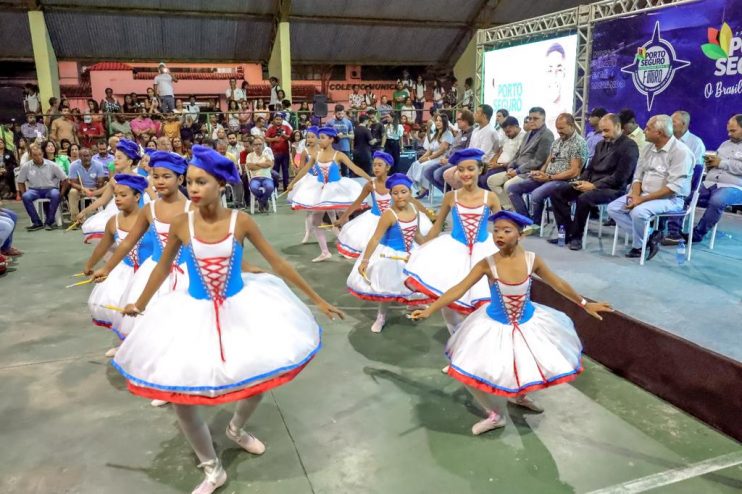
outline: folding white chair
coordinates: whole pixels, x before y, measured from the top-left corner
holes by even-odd
[[[276,205],[277,193],[275,187],[269,200],[270,206],[275,214],[277,211],[277,203]],[[250,213],[254,214],[256,199],[254,194],[250,190]],[[248,168],[247,172],[248,180],[248,186],[253,177],[251,172]],[[248,193],[248,191],[245,192]]]
[[[41,198],[34,201],[33,202],[37,212],[43,223],[46,223],[46,207],[44,205],[50,203],[50,199]],[[62,220],[62,213],[61,208],[62,206],[61,201],[55,213],[55,222],[58,227],[61,227],[63,223]]]
[[[709,243],[709,249],[712,250],[714,249],[715,245],[716,238],[718,225],[718,221],[714,226],[711,232],[711,237]],[[732,204],[729,206],[738,206],[742,205],[742,204]],[[692,223],[689,229],[692,232]],[[691,241],[692,243],[692,238]],[[691,234],[692,237],[692,233]]]

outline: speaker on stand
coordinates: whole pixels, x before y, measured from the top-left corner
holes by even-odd
[[[315,94],[313,97],[313,115],[321,120],[322,119],[327,117],[328,111],[327,100],[327,96],[323,94]]]

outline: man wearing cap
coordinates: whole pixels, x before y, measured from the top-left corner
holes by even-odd
[[[57,164],[44,158],[41,148],[34,144],[31,148],[31,160],[22,165],[18,176],[18,182],[24,206],[32,222],[27,231],[34,231],[42,229],[51,230],[56,229],[55,216],[63,193],[60,189],[60,185],[65,189],[67,177]],[[48,208],[46,212],[46,225],[43,225],[34,205],[36,199],[49,199]]]
[[[177,77],[171,74],[164,62],[161,62],[158,67],[159,74],[154,78],[154,85],[156,94],[160,98],[162,113],[172,113],[175,108],[175,103],[173,83],[177,83],[178,81]]]

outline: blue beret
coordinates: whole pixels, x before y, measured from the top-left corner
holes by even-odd
[[[488,220],[494,223],[496,221],[500,219],[504,219],[513,222],[521,228],[528,226],[533,224],[533,221],[529,218],[513,211],[501,210],[489,216]]]
[[[179,175],[185,174],[188,164],[184,158],[173,152],[156,150],[149,153],[150,157],[150,161],[149,166],[153,168],[156,167],[169,169]]]
[[[318,135],[322,135],[323,134],[328,135],[328,136],[333,138],[337,137],[337,132],[334,127],[323,127],[318,129]]]
[[[386,188],[390,190],[397,185],[403,185],[411,190],[413,182],[406,174],[399,173],[395,173],[388,177],[385,183]]]
[[[136,192],[141,194],[147,189],[148,183],[147,179],[143,177],[138,175],[122,174],[117,174],[113,177],[117,185],[121,185],[128,186]]]
[[[392,155],[388,153],[381,151],[375,151],[373,154],[373,159],[377,159],[378,158],[382,160],[388,164],[389,166],[393,166],[394,164],[394,159]]]
[[[457,150],[449,157],[448,162],[452,165],[456,165],[465,160],[472,160],[481,161],[481,160],[485,153],[481,150],[476,148],[467,148],[465,149]]]
[[[189,164],[204,170],[218,179],[223,180],[228,183],[240,183],[240,177],[235,164],[227,157],[208,147],[199,145],[193,145],[192,150],[193,157]]]
[[[124,154],[129,158],[133,160],[138,160],[142,158],[139,152],[139,146],[134,142],[130,140],[126,139],[122,139],[117,143],[116,149],[120,151]]]
[[[311,126],[306,129],[306,133],[311,133],[315,135],[318,135],[319,129],[319,127],[317,126]]]

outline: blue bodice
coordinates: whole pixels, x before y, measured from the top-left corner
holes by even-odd
[[[150,222],[150,226],[144,236],[150,237],[150,250],[153,261],[158,262],[162,256],[165,244],[162,241],[156,230],[155,221]],[[181,246],[173,264],[182,264],[184,261],[184,250]]]
[[[328,167],[324,170],[317,162],[312,168],[316,175],[318,182],[323,183],[327,183],[339,181],[341,178],[340,168],[335,161],[332,161]]]
[[[453,206],[453,212],[452,216],[453,222],[451,237],[465,245],[470,246],[467,236],[467,229],[461,216],[458,204]],[[486,241],[488,237],[487,224],[487,220],[490,214],[490,208],[485,204],[481,215],[476,226],[476,231],[474,235],[472,244],[475,243]]]
[[[399,222],[395,222],[391,227],[387,229],[380,241],[380,244],[385,246],[402,252],[407,251],[405,244],[404,238]]]
[[[210,285],[205,272],[208,271],[204,268],[200,268],[194,254],[193,248],[191,244],[181,249],[182,257],[187,266],[189,277],[189,285],[188,292],[193,298],[201,300],[213,300],[212,295],[214,288]],[[214,264],[215,268],[226,269],[226,280],[223,286],[220,286],[216,293],[217,296],[226,299],[236,294],[244,288],[244,283],[241,276],[242,246],[232,239],[233,246],[231,257],[222,265]]]
[[[515,325],[515,323],[519,324],[523,324],[532,318],[536,309],[530,299],[531,278],[529,277],[525,293],[516,300],[510,302],[510,312],[508,309],[505,299],[509,295],[502,295],[499,283],[496,281],[490,285],[490,294],[491,300],[487,307],[486,311],[489,317],[503,324]]]
[[[125,265],[136,268],[152,255],[152,239],[149,231],[146,231],[134,247],[123,259]],[[114,233],[114,238],[117,246],[121,240],[117,232]]]

